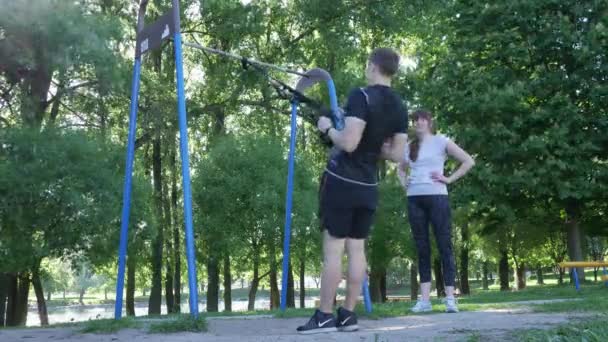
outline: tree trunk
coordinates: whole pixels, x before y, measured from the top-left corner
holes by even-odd
[[[387,300],[387,271],[385,267],[383,270],[383,274],[382,274],[380,283],[381,297],[382,303],[385,303]]]
[[[176,137],[174,135],[171,147],[170,159],[172,176],[171,195],[171,211],[173,218],[173,236],[174,258],[174,301],[175,303],[174,312],[178,313],[181,312],[181,271],[180,238],[180,232],[181,222],[179,218],[177,182],[178,173],[176,167],[176,146],[175,141]]]
[[[270,309],[274,309],[279,308],[280,304],[280,292],[278,286],[278,268],[276,260],[276,246],[274,238],[269,235],[268,240],[269,245],[268,248],[269,267],[270,273],[269,272],[270,280],[269,278],[270,288]]]
[[[270,256],[270,275],[269,273],[270,279],[270,308],[275,309],[279,308],[280,304],[280,292],[278,286],[278,274],[277,265],[274,252]]]
[[[539,266],[536,271],[537,280],[537,284],[540,285],[544,285],[544,279],[542,267]]]
[[[127,276],[126,299],[126,312],[127,316],[135,316],[135,308],[134,301],[136,285],[135,282],[136,265],[137,263],[135,257],[129,255],[127,258]],[[135,251],[130,251],[131,254],[135,254]]]
[[[460,255],[460,290],[463,295],[470,295],[469,276],[468,267],[469,269],[469,229],[468,224],[465,223],[461,229],[461,236],[463,244]]]
[[[4,273],[0,273],[0,328],[6,326],[6,308],[8,296],[9,280],[8,275]]]
[[[231,292],[232,282],[231,269],[230,260],[230,256],[227,250],[224,255],[224,261],[223,265],[224,277],[223,281],[224,291],[224,303],[225,307],[224,311],[231,312],[232,310],[232,296]]]
[[[516,263],[515,268],[516,282],[517,286],[517,290],[521,290],[525,289],[526,285],[525,269],[525,265],[524,262],[519,262],[521,263]]]
[[[28,300],[30,285],[30,274],[26,272],[22,272],[17,275],[17,280],[15,302],[13,322],[12,326],[23,326],[26,324],[28,311]]]
[[[175,312],[174,293],[174,282],[173,278],[174,274],[172,259],[174,255],[171,236],[171,205],[167,183],[162,188],[162,197],[164,217],[164,222],[165,226],[168,231],[168,237],[165,242],[166,246],[165,257],[165,296],[167,311],[170,314]]]
[[[152,161],[153,171],[154,197],[158,230],[152,244],[152,283],[149,300],[148,315],[161,315],[162,293],[162,275],[163,253],[163,228],[164,224],[163,219],[162,190],[161,145],[160,136],[154,137],[153,146]]]
[[[44,295],[39,273],[40,267],[40,261],[39,259],[33,269],[32,276],[32,282],[34,290],[36,297],[38,310],[40,321],[41,326],[48,326],[49,324],[48,313]]]
[[[413,301],[417,300],[418,296],[419,289],[418,276],[418,271],[417,266],[415,262],[411,262],[410,273],[410,299]]]
[[[559,274],[558,281],[558,285],[563,285],[564,281],[563,282],[565,272],[564,268],[559,267]]]
[[[217,259],[213,256],[209,256],[207,264],[208,283],[207,296],[207,312],[218,312],[219,300],[219,263]]]
[[[435,282],[437,293],[437,297],[444,297],[446,296],[445,289],[445,285],[443,277],[442,270],[441,261],[439,257],[436,257],[433,262],[433,267],[435,275]]]
[[[380,266],[372,263],[369,278],[369,284],[370,296],[373,303],[378,303],[382,302],[382,281],[383,271]]]
[[[290,259],[288,266],[288,272],[287,301],[286,306],[291,308],[295,308],[295,296],[294,283],[293,270],[291,261]]]
[[[27,127],[39,129],[41,127],[48,104],[47,98],[52,79],[53,70],[51,70],[50,65],[41,62],[39,58],[35,58],[34,62],[28,75],[21,84],[21,106],[20,111],[23,121]]]
[[[79,291],[79,304],[84,306],[84,301],[83,301],[85,293],[86,293],[86,290],[83,286]]]
[[[489,285],[488,278],[489,268],[488,261],[484,261],[482,266],[483,270],[483,274],[482,283],[483,290],[489,290]]]
[[[567,218],[566,220],[568,253],[570,261],[584,261],[581,245],[581,234],[579,225],[580,211],[580,206],[578,202],[573,200],[567,204],[565,209]],[[580,282],[585,282],[585,277],[584,268],[576,268],[578,276]]]
[[[166,255],[166,260],[165,265],[166,269],[165,280],[165,296],[167,311],[169,314],[175,312],[175,307],[173,291],[173,287],[174,283],[173,279],[174,271],[172,268],[171,256],[173,251],[172,252],[171,240],[167,238],[166,247],[167,248]]]
[[[251,282],[251,286],[248,295],[248,311],[253,311],[255,308],[255,301],[259,283],[259,255],[258,251],[256,247],[257,246],[254,242],[253,259],[253,278]]]
[[[300,261],[299,277],[300,285],[300,308],[305,308],[305,297],[306,293],[305,284],[305,262],[304,258],[301,258]]]
[[[60,68],[58,77],[59,83],[56,90],[53,104],[52,104],[48,121],[48,126],[55,126],[56,119],[59,113],[59,109],[63,95],[64,95],[68,80],[66,71],[65,67]]]
[[[6,274],[6,299],[7,303],[6,305],[5,322],[5,326],[15,326],[20,325],[17,323],[18,301],[18,281],[17,274]]]
[[[596,266],[594,269],[594,282],[597,282],[598,269]]]
[[[501,253],[499,263],[499,270],[500,290],[503,291],[509,291],[509,274],[508,255],[507,251],[503,249],[500,253]]]
[[[50,301],[51,301],[51,299],[52,295],[50,289],[47,293],[47,302]]]

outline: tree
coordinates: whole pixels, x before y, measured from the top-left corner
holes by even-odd
[[[523,205],[537,201],[554,200],[564,211],[562,223],[567,229],[570,260],[582,260],[580,220],[584,204],[605,194],[606,169],[603,164],[606,159],[606,99],[600,95],[608,86],[608,67],[605,59],[608,4],[604,2],[554,1],[550,0],[495,3],[478,3],[462,0],[447,4],[442,11],[443,24],[426,33],[431,39],[424,39],[421,46],[418,90],[424,104],[436,110],[468,149],[478,154],[474,185],[480,195],[489,191],[495,202]]]
[[[65,105],[62,97],[84,89],[94,92],[104,89],[103,83],[119,79],[120,68],[115,68],[117,61],[112,46],[120,41],[121,27],[115,18],[98,16],[88,11],[89,6],[63,0],[59,1],[37,0],[34,5],[29,1],[18,0],[4,3],[4,13],[11,13],[0,18],[3,35],[0,47],[0,73],[7,85],[6,98],[13,92],[18,99],[20,122],[29,127],[40,128],[44,122],[52,126],[56,123],[60,105]],[[47,97],[52,88],[53,82],[56,89],[55,93],[51,98]]]
[[[47,300],[51,300],[51,293],[61,291],[63,295],[63,300],[65,297],[66,291],[71,288],[74,281],[74,276],[71,270],[69,263],[61,259],[44,259],[41,263],[41,279],[43,288],[46,289],[48,295]]]
[[[369,276],[370,295],[374,302],[384,302],[386,299],[386,287],[388,266],[394,258],[399,257],[411,260],[415,260],[415,251],[411,235],[407,221],[406,208],[406,199],[402,188],[398,182],[397,177],[392,174],[384,178],[379,187],[381,199],[378,206],[375,223],[372,229],[368,244],[369,265],[371,270]]]
[[[3,195],[0,199],[0,225],[2,232],[0,239],[0,255],[3,261],[0,272],[12,274],[12,289],[17,289],[11,295],[16,306],[6,313],[11,315],[10,324],[22,324],[26,316],[22,313],[27,304],[26,300],[31,280],[34,285],[41,313],[45,305],[40,278],[40,262],[47,257],[58,258],[71,255],[84,255],[94,264],[106,262],[115,256],[115,248],[118,244],[118,219],[120,196],[121,162],[122,158],[110,144],[102,144],[84,134],[51,130],[40,132],[25,129],[11,131],[1,136],[0,165],[0,191]],[[140,195],[142,188],[135,179],[136,189],[134,196],[133,210],[138,216],[143,206]]]
[[[230,250],[235,259],[246,258],[252,261],[253,270],[252,289],[256,288],[260,279],[259,270],[263,255],[268,257],[268,266],[276,272],[279,265],[272,264],[272,260],[279,252],[278,248],[284,219],[285,179],[286,173],[285,151],[279,142],[270,137],[244,136],[228,137],[219,141],[197,168],[197,176],[193,179],[194,199],[199,214],[196,219],[202,227],[203,249],[201,255],[206,259]],[[301,203],[313,203],[316,190],[308,173],[304,158],[298,162],[294,190],[294,226],[310,222],[314,213],[310,205],[300,205],[298,199],[303,199]],[[217,300],[214,292],[208,292],[208,302]]]

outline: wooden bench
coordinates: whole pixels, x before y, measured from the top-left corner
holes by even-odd
[[[571,261],[569,262],[563,262],[558,265],[562,268],[567,268],[571,269],[573,273],[573,277],[575,281],[575,287],[577,291],[580,290],[580,286],[577,272],[576,268],[596,267],[598,268],[603,267],[603,275],[601,278],[605,283],[608,288],[608,272],[606,268],[608,267],[608,261]]]

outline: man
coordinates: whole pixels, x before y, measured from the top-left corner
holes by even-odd
[[[333,143],[334,149],[326,168],[321,184],[320,197],[321,221],[323,229],[323,252],[324,258],[321,285],[321,305],[307,324],[296,328],[299,333],[308,334],[337,331],[354,331],[358,329],[357,316],[353,311],[359,296],[367,265],[364,250],[364,243],[369,234],[378,200],[377,177],[377,164],[380,158],[399,162],[403,160],[407,138],[407,110],[402,100],[391,88],[391,80],[399,68],[399,55],[391,49],[381,48],[373,51],[368,60],[365,74],[368,84],[366,88],[356,88],[350,92],[344,111],[344,128],[340,131],[336,130],[328,117],[322,116],[317,125],[322,134]],[[333,314],[333,304],[337,288],[341,279],[341,262],[345,247],[348,257],[347,297],[344,304],[337,312],[337,320]]]

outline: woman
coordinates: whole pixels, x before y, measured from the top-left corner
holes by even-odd
[[[473,167],[474,162],[470,155],[445,136],[435,134],[435,129],[431,113],[421,110],[413,113],[412,117],[415,128],[415,135],[406,149],[405,159],[398,169],[398,173],[401,184],[407,189],[408,207],[408,216],[418,254],[418,267],[420,275],[421,298],[412,309],[415,313],[433,311],[430,300],[431,278],[431,248],[429,238],[429,223],[432,224],[441,258],[446,292],[446,312],[459,312],[454,297],[454,288],[456,269],[451,237],[451,212],[449,203],[447,185],[454,182],[466,174]],[[458,169],[448,177],[444,176],[444,164],[448,155],[453,157],[461,163]],[[409,169],[409,175],[405,174]]]

